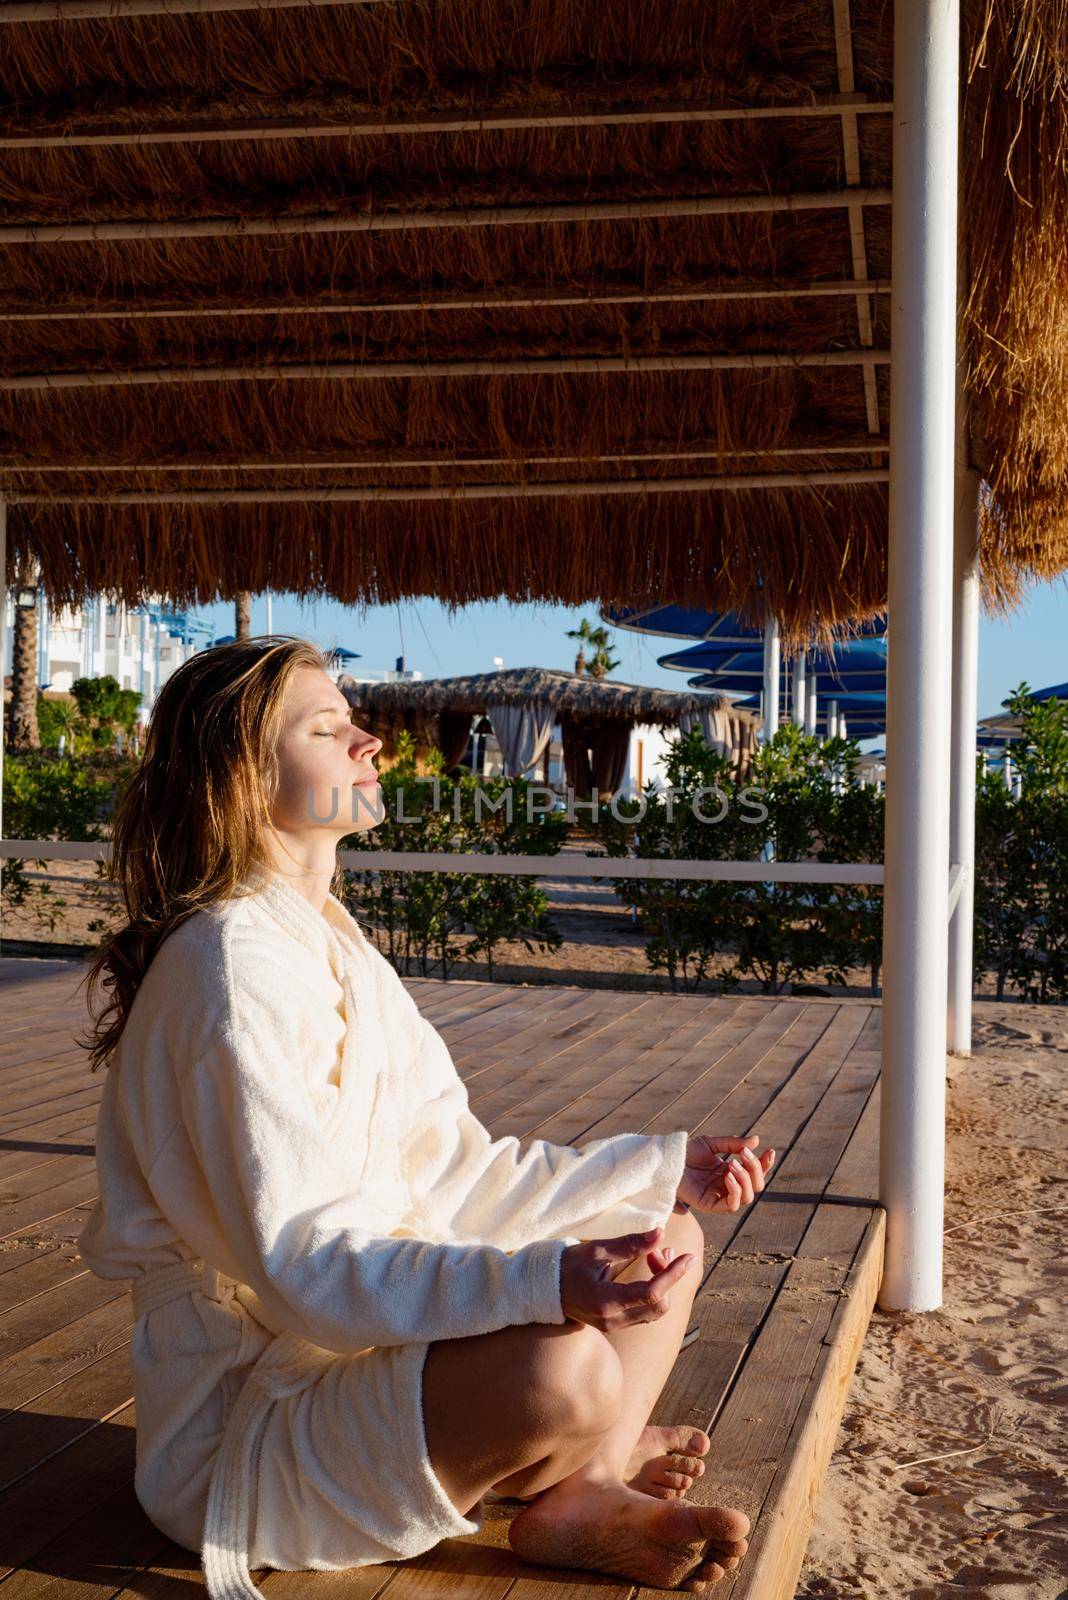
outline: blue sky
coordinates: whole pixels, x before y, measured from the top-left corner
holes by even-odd
[[[565,634],[585,616],[596,618],[596,607],[514,606],[501,602],[473,605],[452,613],[436,602],[424,600],[358,610],[329,601],[301,603],[293,596],[274,596],[272,603],[272,626],[275,632],[301,634],[324,646],[344,645],[361,653],[357,667],[376,674],[393,667],[402,649],[409,666],[429,677],[493,670],[495,655],[507,666],[572,667],[576,645]],[[980,626],[979,715],[992,715],[1013,687],[1024,679],[1034,688],[1068,681],[1068,588],[1061,582],[1035,587],[1019,610],[1005,619],[983,618]],[[615,653],[622,662],[615,678],[678,689],[685,685],[685,675],[657,667],[656,657],[673,647],[673,642],[614,631]],[[214,625],[217,636],[233,633],[233,607],[228,603],[201,608],[195,615]],[[266,632],[266,601],[259,595],[253,601],[252,633]]]

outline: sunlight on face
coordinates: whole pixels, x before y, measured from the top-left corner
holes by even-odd
[[[277,745],[278,787],[270,817],[277,830],[290,834],[331,833],[337,838],[375,826],[384,816],[373,760],[383,741],[354,724],[347,699],[323,670],[310,666],[297,668],[287,689],[283,711],[283,722]]]

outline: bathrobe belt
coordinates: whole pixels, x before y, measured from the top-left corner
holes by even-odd
[[[303,1390],[338,1358],[292,1333],[282,1332],[275,1335],[251,1367],[226,1422],[210,1481],[202,1539],[202,1567],[209,1600],[263,1600],[260,1592],[252,1582],[248,1562],[249,1530],[253,1463],[273,1401]],[[134,1317],[197,1290],[218,1301],[234,1296],[237,1285],[197,1257],[148,1271],[133,1281]]]

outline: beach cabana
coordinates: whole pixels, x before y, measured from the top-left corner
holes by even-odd
[[[756,722],[748,712],[736,712],[725,697],[691,692],[676,692],[550,669],[526,668],[432,680],[365,683],[343,674],[338,680],[358,719],[385,741],[379,764],[383,771],[390,764],[399,730],[412,734],[418,758],[432,744],[442,751],[447,771],[459,763],[469,742],[473,719],[486,715],[500,746],[506,776],[528,773],[543,761],[555,724],[561,727],[566,783],[578,795],[615,794],[625,774],[632,730],[639,725],[686,728],[696,721],[715,750],[731,757],[741,777],[755,741]]]

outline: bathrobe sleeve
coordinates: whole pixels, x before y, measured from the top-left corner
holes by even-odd
[[[200,1172],[185,1175],[210,1193],[209,1224],[197,1224],[197,1210],[184,1203],[179,1176],[163,1179],[168,1162],[157,1163],[153,1176],[176,1191],[159,1197],[170,1215],[182,1218],[184,1238],[211,1262],[213,1241],[222,1233],[233,1265],[212,1261],[224,1271],[237,1271],[281,1327],[331,1351],[354,1352],[371,1346],[468,1336],[528,1322],[564,1323],[560,1294],[561,1241],[541,1240],[512,1255],[490,1244],[439,1243],[375,1233],[366,1220],[380,1214],[349,1160],[328,1140],[291,1051],[265,1031],[228,1023],[219,1026],[208,1048],[182,1078],[182,1122]],[[193,1237],[199,1225],[206,1237]]]
[[[401,1150],[416,1217],[433,1227],[438,1237],[491,1240],[510,1250],[523,1250],[533,1240],[558,1237],[584,1239],[613,1237],[663,1224],[672,1210],[685,1163],[688,1134],[684,1131],[653,1135],[626,1133],[594,1140],[578,1148],[533,1139],[523,1151],[516,1136],[493,1139],[469,1107],[467,1089],[439,1032],[419,1015],[421,1033]]]

